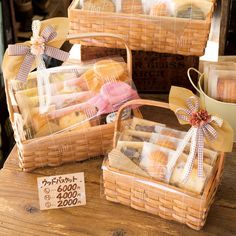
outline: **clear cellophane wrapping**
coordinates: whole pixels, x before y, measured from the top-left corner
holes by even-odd
[[[114,121],[114,115],[118,108],[125,102],[132,99],[138,98],[136,90],[128,72],[126,64],[122,58],[115,57],[111,58],[104,58],[97,60],[74,64],[66,63],[62,66],[46,69],[49,81],[49,93],[39,95],[39,89],[37,81],[37,72],[33,72],[29,75],[26,83],[14,80],[8,81],[12,99],[16,102],[17,108],[17,112],[21,114],[22,118],[22,125],[26,139],[30,139],[72,130],[79,130],[98,125],[109,123]],[[39,99],[47,101],[47,105],[42,111]],[[130,110],[128,109],[124,118],[128,118]],[[42,87],[41,90],[45,91],[46,88]]]
[[[127,171],[133,175],[145,177],[150,179],[150,182],[155,181],[159,181],[179,188],[193,194],[201,195],[208,180],[211,175],[219,153],[204,147],[204,178],[198,177],[197,164],[197,160],[194,161],[193,168],[187,182],[183,182],[182,175],[183,171],[190,149],[190,143],[185,147],[184,151],[178,160],[171,174],[170,178],[167,177],[167,166],[181,142],[186,133],[186,132],[166,127],[166,125],[134,117],[134,118],[130,120],[122,130],[118,139],[117,145],[108,155],[108,160],[109,164],[112,168],[116,168],[122,171]]]

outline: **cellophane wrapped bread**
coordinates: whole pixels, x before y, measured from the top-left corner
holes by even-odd
[[[185,191],[190,192],[193,194],[201,195],[208,180],[212,173],[215,164],[218,157],[218,153],[205,147],[203,151],[204,155],[204,161],[203,166],[204,176],[203,178],[198,176],[198,165],[197,158],[194,162],[192,170],[187,181],[183,183],[183,172],[190,150],[190,143],[186,145],[182,154],[178,160],[170,176],[168,174],[168,170],[167,168],[168,164],[175,154],[176,151],[181,144],[186,132],[166,127],[164,124],[162,124],[134,117],[134,118],[128,121],[120,134],[116,147],[109,153],[108,157],[109,165],[113,168],[125,171],[127,171],[132,174],[148,177],[151,181],[153,180],[162,182],[179,188]]]
[[[114,12],[126,14],[138,14],[149,15],[152,17],[158,16],[171,17],[198,19],[202,20],[206,18],[210,13],[212,5],[212,2],[207,0],[198,1],[196,0],[135,0],[80,0],[77,7],[84,10],[88,11],[103,12]]]
[[[9,86],[11,89],[11,96],[17,106],[16,110],[22,115],[22,119],[25,135],[27,139],[48,135],[70,130],[79,130],[109,122],[107,116],[116,112],[121,105],[125,102],[132,99],[139,98],[131,79],[128,74],[126,64],[123,60],[123,58],[104,58],[83,63],[73,64],[64,63],[65,65],[45,70],[45,77],[47,82],[42,84],[38,81],[36,71],[29,75],[26,83],[14,80],[9,81]],[[125,118],[128,118],[128,112]]]
[[[233,61],[228,60],[230,61],[210,62],[205,62],[203,66],[204,80],[204,90],[206,94],[214,99],[224,102],[231,103],[235,103],[236,101],[236,63]]]

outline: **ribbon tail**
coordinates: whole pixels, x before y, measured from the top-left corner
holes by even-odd
[[[182,182],[185,183],[186,183],[192,170],[194,162],[195,154],[196,154],[197,142],[197,136],[198,130],[197,128],[193,128],[194,130],[193,129],[193,134],[191,138],[191,143],[190,152],[185,165],[183,172]]]
[[[43,56],[42,55],[37,58],[38,62],[37,73],[38,93],[39,101],[39,113],[42,114],[48,111],[48,109],[51,103],[51,88],[49,80],[49,74],[46,68],[43,58]]]
[[[198,129],[197,140],[197,144],[198,160],[198,176],[202,178],[204,177],[203,168],[203,157],[204,141],[204,137],[203,132],[201,128]]]
[[[25,57],[22,64],[21,64],[20,68],[16,77],[16,79],[22,82],[26,82],[29,72],[30,74],[31,69],[35,56],[31,54],[27,53]]]
[[[178,147],[173,156],[167,165],[167,175],[166,175],[167,177],[168,183],[170,179],[175,165],[179,158],[182,153],[183,153],[184,149],[190,140],[193,134],[194,130],[194,129],[192,126],[189,131],[188,131],[180,145]]]
[[[50,46],[46,46],[45,49],[45,54],[50,57],[54,58],[61,61],[66,61],[69,57],[69,53],[67,52],[65,52],[57,48],[52,47]]]

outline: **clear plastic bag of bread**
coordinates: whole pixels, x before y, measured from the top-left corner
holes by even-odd
[[[183,153],[180,157],[175,166],[169,177],[168,173],[167,166],[169,162],[174,155],[175,151],[165,147],[148,143],[144,143],[141,158],[140,166],[146,171],[147,171],[150,176],[159,181],[167,183],[188,191],[193,192],[191,193],[201,194],[204,188],[205,184],[212,173],[213,166],[204,162],[203,166],[204,176],[203,178],[198,176],[197,166],[197,160],[193,163],[193,168],[186,182],[182,180],[184,168],[187,160],[187,155]]]
[[[215,67],[210,67],[208,77],[208,95],[213,98],[223,102],[236,103],[236,70],[235,65],[233,66],[225,69],[225,66],[221,68],[214,66]]]
[[[202,1],[194,0],[80,0],[80,1],[77,7],[80,9],[87,11],[102,12],[108,12],[112,13],[113,12],[134,15],[144,14],[145,15],[149,15],[153,17],[157,16],[185,18],[203,20],[207,18],[211,13],[213,6],[212,0],[200,0]]]
[[[129,100],[138,98],[137,92],[127,71],[126,65],[122,58],[104,58],[87,62],[72,65],[68,64],[62,66],[46,69],[45,74],[47,73],[48,82],[42,86],[38,85],[37,76],[37,72],[30,73],[26,83],[21,82],[14,80],[10,80],[11,95],[16,102],[19,111],[22,116],[25,131],[27,139],[48,135],[71,130],[78,130],[106,123],[108,115],[115,112],[124,103]],[[126,119],[130,113],[126,113]]]

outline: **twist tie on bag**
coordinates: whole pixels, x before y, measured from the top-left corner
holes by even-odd
[[[209,148],[219,152],[231,152],[233,147],[233,137],[234,135],[232,127],[230,126],[228,122],[222,119],[217,115],[213,114],[209,114],[207,110],[204,109],[204,102],[200,103],[199,97],[193,94],[190,90],[180,87],[172,86],[170,91],[169,98],[169,106],[172,111],[174,111],[177,117],[180,124],[184,125],[186,124],[191,125],[191,127],[177,149],[170,161],[167,165],[167,179],[170,180],[173,170],[178,160],[183,152],[186,145],[190,142],[190,150],[184,169],[182,179],[183,182],[187,182],[193,168],[194,163],[194,159],[197,158],[198,162],[198,177],[204,177],[203,162],[204,164],[203,157],[204,158],[203,154],[204,144]]]
[[[43,58],[43,54],[61,61],[65,61],[69,58],[69,53],[63,51],[55,47],[47,45],[47,43],[51,41],[57,37],[57,33],[52,26],[48,26],[43,29],[40,34],[41,27],[41,23],[39,20],[35,20],[32,24],[33,35],[31,38],[30,45],[21,44],[9,45],[8,48],[8,54],[11,56],[18,56],[25,55],[24,59],[22,63],[16,76],[16,79],[23,82],[26,82],[28,74],[30,73],[32,65],[36,60],[37,70],[37,78],[39,98],[39,109],[40,113],[44,113],[47,111],[50,104],[50,95],[51,93],[49,83],[49,74],[47,73],[45,64]]]

